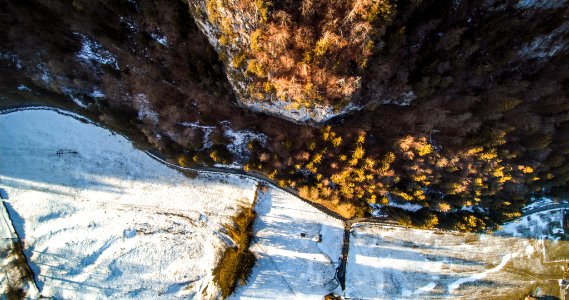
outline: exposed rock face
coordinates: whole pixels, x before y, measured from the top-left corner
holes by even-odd
[[[299,122],[322,122],[334,116],[359,108],[358,104],[351,103],[353,94],[361,87],[361,75],[366,69],[370,57],[384,42],[380,39],[395,13],[395,6],[389,1],[350,0],[336,1],[242,1],[199,0],[188,2],[199,27],[224,61],[228,78],[237,95],[239,102],[250,109],[269,113]],[[403,101],[383,99],[387,103],[408,104],[409,96]]]

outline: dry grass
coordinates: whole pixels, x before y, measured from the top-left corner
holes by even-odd
[[[7,280],[8,280],[7,290],[5,290],[5,295],[6,299],[26,299],[26,294],[23,288],[26,282],[33,282],[33,275],[23,254],[21,246],[18,241],[13,241],[10,248],[3,249],[2,253],[0,253],[4,258],[4,269],[9,271]]]
[[[214,277],[214,282],[221,288],[223,297],[226,298],[232,293],[238,285],[243,285],[249,276],[256,260],[254,254],[248,249],[253,237],[253,223],[257,214],[250,208],[243,208],[238,214],[232,218],[233,224],[225,226],[228,234],[237,245],[236,247],[227,248],[217,266],[213,271]]]

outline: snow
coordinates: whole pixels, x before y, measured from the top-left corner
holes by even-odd
[[[23,110],[0,115],[0,183],[9,197],[7,206],[15,228],[24,243],[24,252],[29,261],[42,296],[61,299],[140,298],[213,298],[217,291],[212,281],[211,273],[228,238],[224,233],[223,227],[237,211],[240,205],[248,205],[253,200],[256,182],[236,175],[201,174],[196,179],[191,179],[155,160],[138,150],[125,138],[93,124],[81,122],[79,116],[54,110]]]
[[[157,113],[153,110],[152,111],[151,105],[146,95],[144,94],[137,94],[135,97],[135,105],[137,106],[138,112],[138,119],[142,121],[147,120],[149,120],[150,123],[155,126],[157,125],[159,121],[159,117]]]
[[[127,139],[100,127],[75,114],[53,110],[32,109],[23,111],[13,110],[0,116],[0,186],[15,230],[24,242],[24,253],[29,261],[42,296],[58,298],[214,298],[217,294],[211,273],[223,248],[233,244],[223,228],[241,205],[249,205],[253,200],[257,181],[240,176],[203,172],[195,179],[189,178],[133,147]],[[431,297],[444,298],[494,296],[508,298],[521,288],[532,288],[532,279],[540,274],[554,274],[566,257],[567,242],[561,224],[562,208],[552,208],[550,199],[537,199],[524,210],[544,209],[504,225],[500,231],[484,235],[404,228],[386,224],[358,223],[351,230],[344,296],[354,298],[404,298]],[[340,262],[344,224],[280,188],[270,186],[260,192],[255,209],[258,215],[254,227],[255,234],[251,248],[258,260],[248,281],[230,298],[237,299],[321,299],[328,293],[342,294],[335,274]],[[1,225],[3,237],[13,239],[9,226]],[[403,204],[389,203],[405,209],[420,209]],[[209,128],[196,123],[187,123],[190,127]],[[233,139],[238,141],[248,136],[244,134]]]
[[[90,63],[95,62],[102,65],[108,65],[112,66],[116,70],[120,70],[117,60],[114,54],[109,51],[104,49],[102,45],[93,39],[79,33],[73,33],[81,38],[82,46],[81,50],[75,55],[81,59]]]
[[[232,130],[231,128],[227,126],[224,131],[224,135],[229,138],[232,142],[228,145],[228,149],[237,156],[239,160],[243,161],[247,159],[250,154],[248,147],[248,143],[254,140],[258,141],[261,145],[265,145],[267,138],[264,134],[245,130],[237,131]]]
[[[256,210],[258,215],[257,220],[254,226],[255,236],[251,249],[258,259],[248,283],[238,289],[232,299],[321,299],[332,291],[339,292],[339,284],[335,278],[335,274],[341,253],[343,234],[343,223],[338,220],[324,214],[295,196],[272,186],[268,191],[259,194]],[[318,242],[320,234],[323,238]]]
[[[214,167],[219,168],[236,169],[243,169],[243,165],[241,165],[237,163],[233,162],[235,163],[229,164],[221,164],[217,163],[213,165]]]
[[[16,88],[20,91],[28,91],[28,92],[32,90],[28,87],[22,84],[21,84]]]
[[[569,246],[567,240],[554,239],[544,236],[540,239],[534,234],[542,234],[519,227],[524,236],[513,237],[500,232],[489,234],[479,234],[413,229],[378,223],[358,223],[352,226],[346,275],[346,283],[345,298],[369,299],[418,298],[454,299],[459,298],[476,299],[488,297],[510,299],[517,298],[520,290],[531,290],[535,285],[535,277],[556,272],[566,259],[566,250]],[[543,218],[539,226],[554,228],[559,226],[560,215],[556,214],[549,219]]]
[[[407,202],[401,203],[394,201],[390,196],[389,198],[389,202],[387,205],[389,206],[398,208],[412,212],[416,212],[424,207],[420,205],[419,204]],[[379,204],[369,204],[372,209],[372,215],[375,217],[382,217],[386,216],[386,215],[382,213],[382,208],[386,206]]]
[[[153,39],[160,44],[164,46],[168,46],[168,41],[167,37],[156,33],[152,33],[150,34]]]
[[[211,140],[210,142],[210,137],[213,132],[215,128],[214,126],[208,126],[200,125],[199,122],[182,122],[178,123],[178,124],[185,127],[198,128],[202,130],[204,134],[203,139],[203,145],[202,150],[205,149],[210,148],[213,144]]]
[[[414,292],[413,291],[413,295],[419,295],[423,293],[427,293],[432,291],[437,285],[437,283],[433,282],[431,282],[426,285],[418,289]]]
[[[39,79],[44,86],[47,87],[49,86],[52,80],[52,77],[45,64],[40,63],[36,65],[36,68],[41,71],[41,76],[40,74]]]
[[[569,22],[566,22],[548,34],[539,36],[535,38],[532,42],[525,45],[518,51],[520,55],[525,58],[535,58],[542,59],[552,57],[558,54],[562,53],[567,50],[569,46],[566,41],[563,37],[565,33],[569,31]]]
[[[106,97],[104,93],[100,90],[96,88],[88,95],[91,97],[96,99],[99,98],[104,98]]]
[[[537,209],[540,209],[550,207],[557,205],[565,205],[569,204],[569,200],[564,200],[554,201],[551,199],[547,198],[543,197],[545,198],[533,198],[530,200],[530,204],[527,205],[522,209],[526,212]]]
[[[68,96],[74,103],[83,108],[87,108],[89,106],[83,102],[80,98],[76,96],[76,92],[72,89],[64,87],[61,88],[61,89],[63,93],[64,94]]]
[[[417,97],[413,91],[407,91],[409,92],[404,92],[401,94],[402,98],[403,101],[402,101],[396,104],[402,106],[407,106],[411,104],[411,102],[415,100]]]
[[[564,233],[561,222],[563,214],[563,210],[559,208],[556,209],[552,208],[521,217],[511,222],[506,223],[501,226],[500,230],[494,234],[502,236],[523,237],[543,238],[555,240],[561,237]],[[541,203],[547,203],[546,201]]]
[[[545,9],[554,9],[562,7],[566,4],[566,0],[520,0],[516,5],[517,10],[518,9],[528,9],[532,8]]]
[[[120,21],[126,24],[129,29],[133,32],[138,32],[139,30],[135,23],[131,20],[121,16],[120,19]]]
[[[408,211],[415,212],[423,208],[421,205],[407,202],[402,204],[393,202],[389,202],[389,206],[400,208]]]
[[[503,257],[499,265],[495,267],[480,273],[474,274],[467,278],[462,278],[448,285],[448,289],[450,293],[460,287],[460,285],[465,284],[463,283],[474,282],[480,280],[487,276],[488,274],[496,272],[501,270],[508,263],[514,254],[510,253],[503,256]]]
[[[201,18],[196,18],[196,23],[201,30],[206,36],[207,37],[210,44],[211,45],[215,48],[217,48],[219,43],[218,40],[217,35],[214,33],[218,31],[212,26],[210,22],[205,22],[200,19]]]

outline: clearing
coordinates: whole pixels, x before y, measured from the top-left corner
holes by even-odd
[[[191,179],[153,159],[134,147],[126,138],[99,127],[78,116],[58,111],[42,109],[17,111],[0,115],[0,183],[9,199],[5,201],[16,231],[23,240],[24,250],[42,296],[60,298],[169,298],[173,297],[210,298],[219,291],[212,283],[211,272],[223,248],[232,243],[224,233],[223,224],[228,223],[241,205],[249,205],[253,200],[256,182],[236,175],[201,174],[196,179]]]
[[[350,250],[347,267],[345,295],[353,298],[374,299],[395,298],[420,298],[515,299],[522,298],[538,286],[545,295],[558,295],[559,291],[557,280],[563,276],[561,266],[566,264],[569,246],[566,233],[561,228],[562,209],[534,213],[504,225],[502,230],[489,234],[478,234],[411,229],[388,225],[365,223],[355,224],[351,229]]]

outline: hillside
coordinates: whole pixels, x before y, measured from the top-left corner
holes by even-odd
[[[377,218],[343,221],[327,212],[272,184],[246,176],[207,171],[183,170],[139,149],[126,138],[83,117],[66,111],[43,107],[3,111],[0,115],[0,178],[2,254],[0,293],[12,297],[74,299],[78,298],[235,299],[321,299],[326,295],[362,298],[401,298],[434,297],[447,300],[461,297],[519,298],[532,293],[538,296],[559,296],[558,279],[563,277],[568,235],[563,219],[569,205],[567,201],[556,203],[548,198],[532,199],[532,203],[524,208],[524,216],[492,233],[479,234],[405,228],[387,220]],[[256,259],[249,276],[242,264],[234,265],[231,254],[249,251]],[[237,290],[227,289],[227,270],[238,275]],[[244,224],[252,225],[246,237],[236,234]],[[244,218],[244,211],[249,212],[254,218]]]
[[[191,178],[157,161],[133,146],[129,140],[75,115],[60,111],[38,109],[18,111],[0,115],[1,145],[0,180],[6,200],[5,205],[17,233],[16,242],[22,245],[24,254],[40,293],[30,288],[27,295],[33,299],[47,297],[59,299],[104,298],[138,299],[142,298],[165,299],[179,298],[208,299],[218,298],[220,293],[212,271],[222,258],[225,249],[234,246],[225,228],[242,207],[250,206],[253,202],[256,182],[238,176],[213,174],[196,174]],[[10,266],[7,259],[2,261],[3,269]],[[1,287],[0,293],[10,291]]]
[[[567,197],[569,190],[569,141],[568,62],[567,1],[372,1],[368,0],[308,1],[169,0],[99,1],[76,0],[69,2],[0,0],[0,104],[2,108],[30,104],[46,104],[66,108],[90,116],[146,146],[158,149],[173,162],[188,166],[232,166],[263,175],[348,218],[367,215],[389,215],[405,225],[426,228],[440,227],[466,231],[486,230],[519,216],[522,207],[531,196]]]

